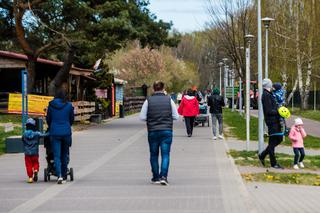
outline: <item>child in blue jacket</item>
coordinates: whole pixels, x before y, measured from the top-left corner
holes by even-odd
[[[27,182],[30,183],[37,182],[38,178],[39,164],[39,142],[41,137],[45,137],[47,135],[35,130],[36,129],[36,123],[34,119],[30,118],[29,118],[26,123],[26,130],[22,137],[23,144],[24,148],[25,158],[25,164],[27,172],[28,178]]]

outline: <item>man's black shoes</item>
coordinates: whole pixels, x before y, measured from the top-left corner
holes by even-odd
[[[152,184],[160,184],[160,179],[158,178],[152,178],[151,181]]]
[[[166,177],[161,177],[160,180],[160,184],[163,185],[169,185],[169,184]]]
[[[283,167],[278,164],[277,164],[273,166],[272,167],[272,168],[277,169],[285,169]]]

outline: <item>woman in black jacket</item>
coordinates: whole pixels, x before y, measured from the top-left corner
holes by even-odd
[[[266,148],[263,152],[259,154],[259,159],[261,163],[265,166],[265,162],[264,161],[265,157],[269,154],[270,159],[271,167],[278,169],[282,169],[282,167],[277,163],[275,155],[275,147],[281,143],[283,139],[283,137],[281,129],[280,117],[275,99],[271,92],[272,86],[272,81],[269,79],[264,79],[262,85],[263,83],[262,105],[263,105],[264,117],[265,122],[268,128],[269,140],[268,146]]]

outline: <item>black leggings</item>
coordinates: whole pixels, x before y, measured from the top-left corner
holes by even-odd
[[[193,129],[195,117],[191,117],[185,116],[184,119],[185,119],[185,123],[187,132],[188,135],[192,135],[193,131]]]
[[[295,165],[303,161],[304,157],[305,157],[305,153],[304,148],[293,148],[294,154],[295,154],[294,159],[294,163]]]

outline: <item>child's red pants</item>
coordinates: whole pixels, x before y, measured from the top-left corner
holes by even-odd
[[[39,155],[25,155],[25,163],[28,177],[31,178],[33,177],[33,171],[39,171]]]

